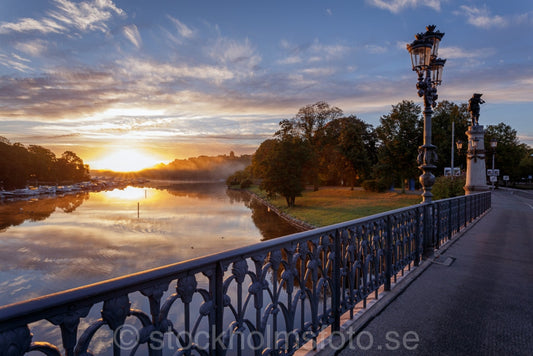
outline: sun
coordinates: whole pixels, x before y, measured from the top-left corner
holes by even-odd
[[[101,158],[96,160],[91,164],[91,168],[101,170],[110,170],[118,172],[133,172],[152,167],[161,162],[154,156],[137,149],[127,149],[119,149],[112,151]]]

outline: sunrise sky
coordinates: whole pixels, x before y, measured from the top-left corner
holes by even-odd
[[[133,0],[1,0],[0,8],[0,134],[13,142],[42,145],[59,154],[66,150],[73,150],[94,168],[107,168],[132,153],[136,162],[153,163],[203,154],[253,153],[260,143],[274,133],[281,119],[293,117],[300,107],[323,100],[376,126],[381,116],[389,113],[392,106],[405,99],[423,104],[416,94],[416,80],[405,45],[430,23],[445,34],[440,47],[440,57],[447,58],[439,99],[463,104],[476,92],[483,93],[480,123],[484,125],[506,122],[518,131],[521,141],[533,146],[533,1],[376,0],[346,1],[324,0],[215,1],[191,0],[155,1]]]

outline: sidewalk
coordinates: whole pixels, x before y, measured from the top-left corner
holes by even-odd
[[[493,194],[491,211],[441,255],[439,260],[453,261],[452,265],[433,263],[379,313],[365,325],[357,331],[349,344],[338,355],[346,356],[355,354],[372,355],[533,355],[533,196],[528,194],[517,194],[512,191],[496,190]]]

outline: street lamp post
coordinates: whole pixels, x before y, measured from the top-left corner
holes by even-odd
[[[412,68],[418,75],[417,87],[419,97],[424,97],[424,128],[423,145],[418,148],[419,153],[417,160],[422,174],[419,179],[423,189],[422,198],[422,203],[431,203],[433,194],[431,192],[435,179],[433,172],[437,167],[433,164],[437,161],[436,148],[431,142],[431,119],[436,102],[438,98],[437,91],[437,86],[441,84],[442,80],[442,72],[446,60],[438,58],[438,49],[440,41],[445,34],[435,30],[435,25],[426,26],[426,33],[415,34],[415,40],[406,46],[411,56]]]
[[[492,173],[495,177],[495,155],[497,144],[497,139],[494,138],[490,140],[490,145],[491,147],[493,152],[492,157]],[[495,186],[494,181],[491,177],[492,189],[494,192]]]

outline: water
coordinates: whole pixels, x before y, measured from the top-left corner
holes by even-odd
[[[296,228],[290,225],[242,192],[229,190],[221,183],[190,184],[166,182],[150,187],[128,187],[124,189],[104,192],[87,192],[71,195],[23,201],[0,203],[0,258],[2,262],[0,274],[0,306],[95,282],[230,249],[297,232]]]

